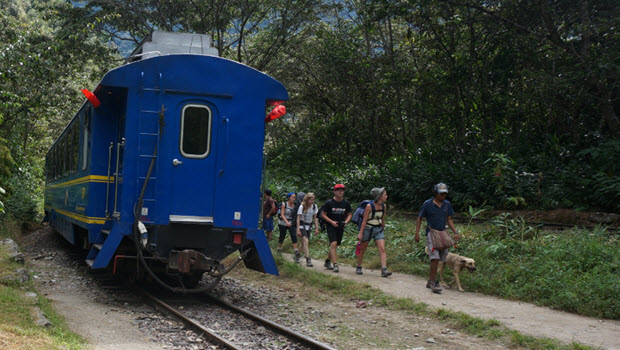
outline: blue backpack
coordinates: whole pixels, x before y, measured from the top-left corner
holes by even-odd
[[[374,218],[375,216],[376,209],[374,203],[374,201],[370,200],[365,200],[360,203],[353,216],[351,221],[357,224],[359,230],[361,227],[366,206],[370,204],[371,205],[372,213],[370,217],[370,219]],[[383,210],[385,210],[385,203],[383,203]]]

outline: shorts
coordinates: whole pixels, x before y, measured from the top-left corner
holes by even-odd
[[[297,243],[297,237],[295,231],[295,227],[293,226],[289,227],[284,225],[279,225],[280,236],[279,237],[279,243],[283,243],[286,236],[287,231],[288,231],[291,238],[292,243]]]
[[[272,217],[268,219],[265,216],[263,219],[263,229],[266,231],[273,231],[273,217]]]
[[[341,243],[343,236],[344,228],[340,227],[334,227],[330,225],[328,225],[326,229],[328,237],[330,244],[333,242],[337,242],[338,247]]]
[[[378,226],[374,227],[369,225],[367,225],[364,230],[362,240],[362,242],[367,242],[374,238],[375,241],[380,240],[384,240],[385,238],[384,230],[382,226]]]
[[[447,259],[447,254],[448,256],[449,249],[437,250],[437,249],[433,251],[433,248],[431,238],[429,234],[427,234],[426,237],[426,245],[428,249],[429,253],[429,256],[430,260],[439,260],[444,263]]]
[[[300,232],[302,237],[312,238],[311,237],[312,232],[312,228],[311,226],[309,227],[305,225],[302,224],[300,228]]]

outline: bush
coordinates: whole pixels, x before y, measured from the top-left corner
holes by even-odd
[[[43,196],[43,185],[40,174],[36,173],[41,171],[33,167],[27,166],[19,169],[7,182],[8,192],[8,196],[5,202],[5,210],[9,215],[18,220],[25,222],[38,220],[41,217],[44,194]]]

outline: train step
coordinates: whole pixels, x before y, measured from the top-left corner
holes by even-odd
[[[92,268],[93,265],[95,260],[93,259],[86,259],[85,262],[86,262],[88,266]]]
[[[93,247],[98,250],[100,251],[102,249],[103,245],[104,244],[93,244]]]

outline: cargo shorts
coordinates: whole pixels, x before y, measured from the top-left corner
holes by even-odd
[[[433,247],[431,239],[430,234],[427,233],[426,238],[426,246],[428,249],[429,256],[430,260],[441,260],[439,261],[444,262],[446,261],[449,250],[450,249],[436,250],[438,249],[433,250]]]

